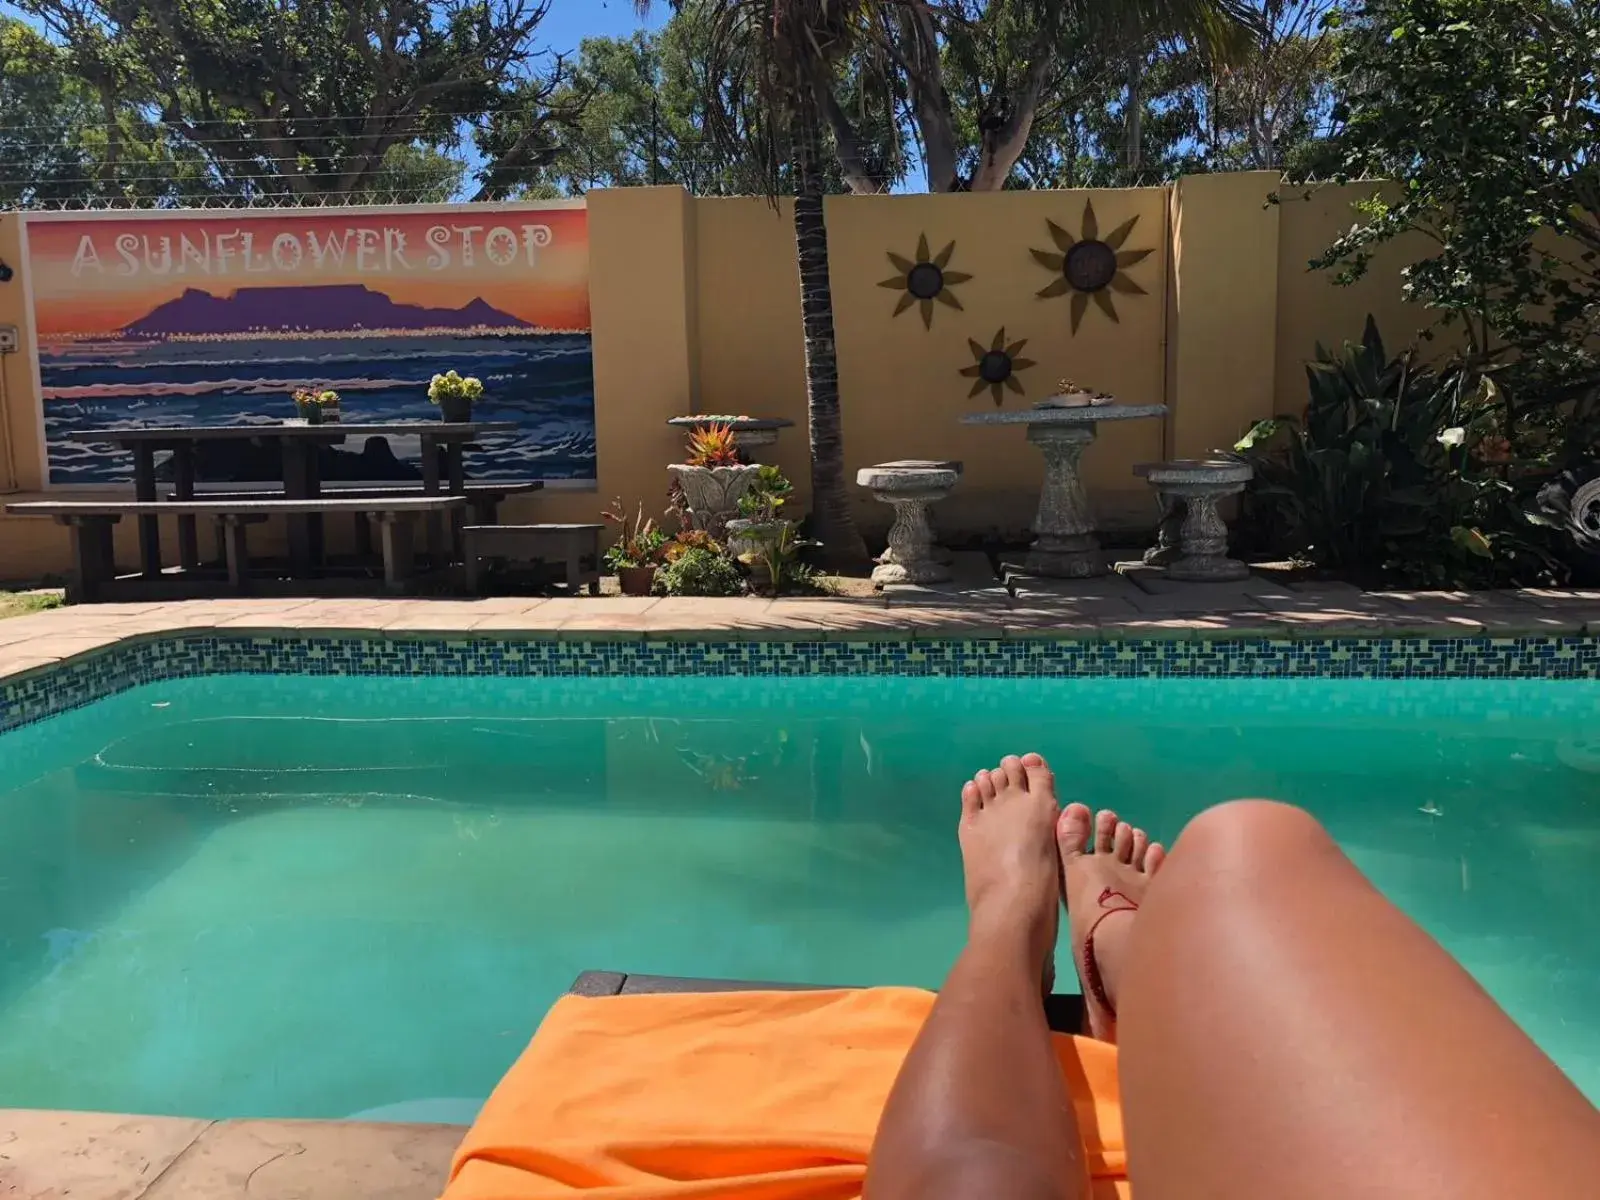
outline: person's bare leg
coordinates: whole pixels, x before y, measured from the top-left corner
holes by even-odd
[[[959,829],[970,912],[969,939],[901,1069],[882,1116],[869,1161],[864,1194],[872,1200],[1078,1200],[1088,1194],[1088,1178],[1075,1116],[1051,1043],[1040,994],[1041,969],[1053,952],[1058,922],[1058,866],[1054,834],[1059,809],[1051,774],[1040,756],[1007,757],[995,771],[982,771],[963,788]]]
[[[1095,964],[1115,1014],[1131,1182],[1139,1200],[1256,1196],[1315,1200],[1352,1197],[1551,1198],[1593,1196],[1600,1176],[1600,1114],[1443,949],[1375,890],[1308,813],[1265,801],[1239,801],[1210,810],[1188,825],[1135,913],[1107,918],[1095,937]]]

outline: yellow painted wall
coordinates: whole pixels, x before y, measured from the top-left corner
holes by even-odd
[[[1106,527],[1148,527],[1155,514],[1147,489],[1130,474],[1134,463],[1226,446],[1257,417],[1303,404],[1303,366],[1318,339],[1331,344],[1358,336],[1366,311],[1376,312],[1385,335],[1397,349],[1422,325],[1425,315],[1400,299],[1398,271],[1412,245],[1388,248],[1361,285],[1341,289],[1305,263],[1356,217],[1350,207],[1362,188],[1283,192],[1280,206],[1265,203],[1278,184],[1269,174],[1185,178],[1175,187],[1118,191],[831,197],[827,205],[847,470],[896,457],[957,458],[967,465],[963,482],[937,515],[943,530],[957,536],[1022,533],[1032,518],[1043,463],[1020,429],[962,426],[961,414],[996,410],[988,392],[969,398],[970,339],[987,348],[1000,328],[1036,365],[1020,375],[1026,395],[1002,394],[1002,406],[1015,410],[1045,398],[1063,374],[1132,403],[1167,401],[1170,419],[1106,426],[1085,459],[1086,477]],[[548,492],[516,499],[503,510],[506,520],[594,520],[614,496],[657,517],[665,507],[666,464],[680,459],[683,438],[665,419],[693,411],[787,417],[796,422],[769,456],[795,480],[803,510],[808,486],[804,365],[791,212],[760,199],[695,199],[669,186],[594,192],[588,196],[599,487],[594,492]],[[1127,273],[1147,294],[1116,294],[1117,324],[1091,306],[1075,337],[1069,329],[1070,298],[1036,296],[1055,277],[1029,251],[1054,251],[1047,219],[1079,236],[1090,201],[1102,235],[1137,216],[1124,248],[1154,250]],[[19,488],[39,489],[42,462],[19,217],[0,213],[0,254],[18,273],[0,292],[0,321],[24,326],[24,353],[1,358]],[[912,258],[923,233],[935,253],[955,242],[949,268],[973,276],[952,289],[962,308],[936,306],[929,330],[916,307],[894,316],[898,293],[877,285],[897,273],[886,252]],[[67,534],[48,522],[0,520],[0,578],[33,578],[67,568]],[[869,534],[882,535],[890,513],[862,493],[858,508]],[[134,528],[119,530],[119,559],[132,565]]]
[[[958,373],[976,362],[969,340],[987,349],[1003,327],[1007,342],[1027,341],[1020,355],[1038,363],[1018,376],[1027,394],[1002,393],[999,408],[1023,409],[1052,394],[1063,375],[1132,403],[1159,403],[1163,394],[1165,194],[1160,190],[1045,192],[831,198],[827,206],[848,472],[889,458],[959,459],[966,465],[962,483],[937,514],[942,528],[951,533],[1021,532],[1033,518],[1043,459],[1026,442],[1023,427],[963,426],[962,414],[995,412],[997,405],[988,391],[970,397],[974,381]],[[1047,219],[1079,236],[1090,201],[1103,236],[1130,218],[1138,219],[1123,248],[1155,250],[1127,272],[1148,294],[1115,296],[1118,324],[1091,305],[1076,335],[1070,333],[1069,296],[1041,299],[1037,294],[1057,277],[1033,259],[1032,248],[1055,253]],[[1130,475],[1131,463],[1160,457],[1161,430],[1159,421],[1102,425],[1101,439],[1084,455],[1085,476],[1108,522],[1147,506],[1145,487]],[[922,233],[935,254],[954,241],[949,267],[973,278],[952,288],[963,309],[935,305],[931,330],[925,328],[916,306],[894,317],[899,292],[877,286],[897,273],[886,252],[913,259]],[[880,508],[873,525],[886,528],[888,511]]]
[[[762,458],[779,466],[796,485],[795,506],[802,509],[809,504],[809,460],[807,448],[805,371],[791,204],[776,207],[760,198],[700,198],[695,200],[697,335],[701,412],[783,418],[796,422]]]
[[[1314,358],[1318,342],[1330,349],[1360,339],[1367,314],[1374,315],[1388,351],[1398,353],[1434,322],[1433,313],[1403,300],[1401,268],[1428,253],[1428,244],[1420,236],[1400,239],[1378,251],[1364,279],[1345,287],[1334,283],[1334,271],[1312,271],[1309,265],[1337,236],[1362,220],[1353,204],[1372,195],[1380,185],[1370,183],[1282,189],[1278,285],[1280,314],[1276,347],[1275,411],[1297,413],[1304,407],[1306,392],[1305,364]],[[1455,343],[1447,336],[1436,339],[1428,349],[1438,354]]]

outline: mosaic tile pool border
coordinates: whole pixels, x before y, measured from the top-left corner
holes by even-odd
[[[195,675],[252,674],[399,676],[751,676],[880,675],[1007,678],[1075,677],[1144,678],[1600,679],[1600,637],[1576,636],[1176,640],[1020,640],[749,641],[535,640],[456,637],[171,634],[131,640],[0,683],[0,731],[55,715],[139,685]]]

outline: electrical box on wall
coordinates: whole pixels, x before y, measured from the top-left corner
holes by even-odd
[[[19,352],[20,347],[19,332],[18,327],[14,325],[0,324],[0,354]]]

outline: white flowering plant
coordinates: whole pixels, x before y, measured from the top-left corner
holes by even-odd
[[[474,403],[482,397],[484,390],[482,382],[474,376],[462,376],[453,369],[444,374],[436,374],[432,377],[428,390],[428,400],[437,405],[446,401],[461,400]]]

